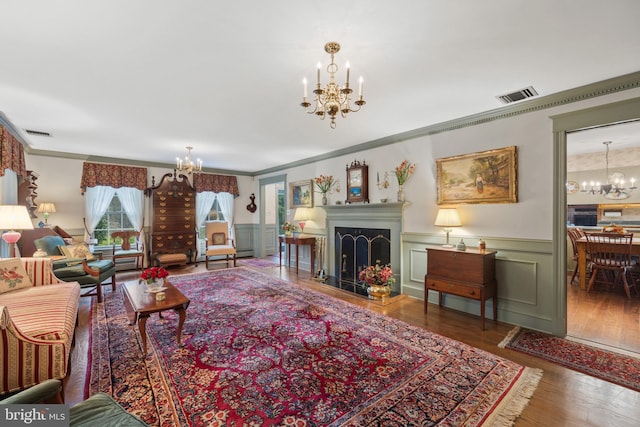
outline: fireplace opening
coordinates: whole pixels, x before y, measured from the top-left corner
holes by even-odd
[[[357,283],[359,273],[368,266],[378,264],[385,265],[390,263],[391,250],[390,229],[335,227],[335,253],[336,255],[334,272],[335,271],[340,280]]]

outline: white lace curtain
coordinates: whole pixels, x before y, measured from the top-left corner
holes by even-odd
[[[204,226],[207,216],[212,208],[215,201],[217,198],[220,209],[223,216],[228,223],[229,227],[229,237],[234,238],[233,224],[234,220],[234,202],[233,204],[234,197],[232,194],[225,192],[217,193],[205,191],[196,193],[196,218],[197,228],[199,229]]]

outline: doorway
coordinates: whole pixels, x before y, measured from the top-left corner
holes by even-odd
[[[640,179],[640,120],[630,120],[566,132],[566,216],[565,236],[568,228],[579,227],[588,232],[601,231],[603,227],[612,223],[625,227],[626,232],[634,232],[634,240],[640,239],[640,195],[633,182]],[[619,285],[609,288],[601,286],[593,289],[588,293],[580,287],[578,278],[571,284],[573,268],[573,248],[568,244],[568,275],[566,279],[567,336],[588,343],[640,354],[640,319],[637,314],[640,310],[640,298],[632,291],[630,300]],[[598,184],[613,183],[615,179],[620,180],[620,193],[591,191],[593,182],[597,191]],[[583,209],[596,215],[593,222],[581,224],[582,216],[575,214]]]
[[[259,257],[264,257],[278,254],[279,247],[278,236],[286,217],[286,196],[285,192],[286,184],[286,175],[260,179],[260,246]]]

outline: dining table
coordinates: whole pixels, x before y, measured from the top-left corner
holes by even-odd
[[[586,256],[587,252],[587,240],[586,236],[576,240],[577,251],[578,255],[578,263],[579,281],[580,289],[586,290],[587,286],[586,278],[587,264]],[[640,255],[640,239],[636,240],[632,240],[632,255]]]

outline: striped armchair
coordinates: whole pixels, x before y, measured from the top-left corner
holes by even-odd
[[[78,283],[61,281],[52,273],[50,258],[21,258],[22,264],[30,280],[32,286],[0,293],[0,394],[22,389],[39,383],[47,379],[63,379],[67,373],[69,360],[80,296],[80,287]]]

